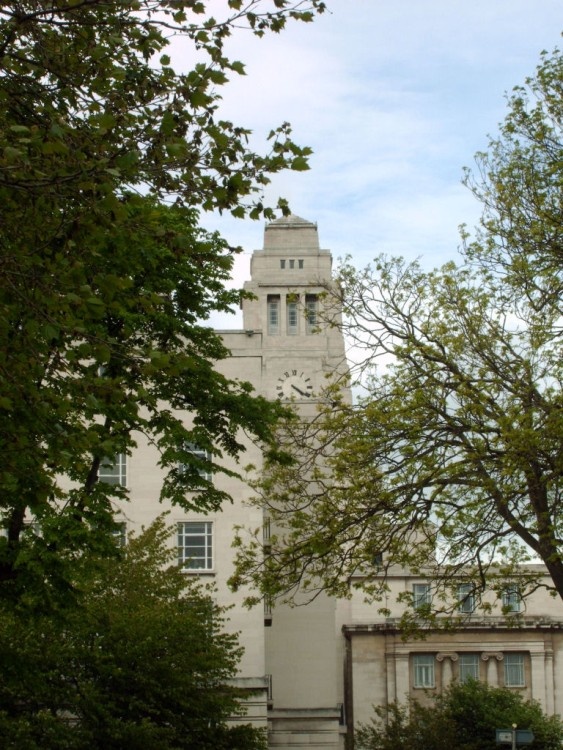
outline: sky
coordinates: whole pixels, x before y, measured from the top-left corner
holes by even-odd
[[[272,127],[289,120],[295,142],[313,147],[310,172],[288,172],[275,176],[265,195],[274,205],[280,195],[288,199],[293,213],[318,224],[321,247],[331,250],[335,261],[349,254],[359,268],[381,253],[419,259],[429,269],[456,258],[459,245],[459,224],[476,225],[481,207],[461,182],[464,166],[473,167],[475,152],[487,149],[488,136],[494,136],[506,113],[506,94],[534,73],[542,52],[560,45],[563,26],[562,0],[327,0],[329,11],[310,24],[292,23],[280,34],[256,39],[245,33],[234,36],[228,51],[246,64],[246,76],[229,82],[223,93],[222,115],[254,131],[253,148],[265,150],[265,137]],[[246,251],[236,261],[233,285],[240,286],[249,276],[250,252],[262,247],[264,223],[203,215],[202,224],[210,229],[219,229],[232,245],[242,245]],[[220,327],[239,327],[243,323],[233,316],[214,321]]]

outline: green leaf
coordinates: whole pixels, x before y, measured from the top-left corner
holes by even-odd
[[[175,117],[171,111],[167,110],[163,115],[160,126],[161,131],[164,135],[169,136],[174,132],[176,125]]]
[[[19,159],[23,156],[25,152],[20,149],[16,148],[12,146],[6,145],[3,149],[4,155],[8,161],[15,161]]]
[[[113,128],[117,123],[115,116],[110,112],[105,112],[96,116],[96,120],[101,131],[107,131]]]
[[[307,160],[304,156],[300,156],[295,158],[291,162],[291,169],[295,171],[304,171],[309,170],[310,166]]]
[[[41,144],[41,149],[43,153],[47,155],[54,154],[62,154],[68,151],[68,146],[60,141],[47,141]]]
[[[234,71],[240,75],[246,75],[245,65],[242,62],[238,61],[232,61],[230,64],[230,68]]]

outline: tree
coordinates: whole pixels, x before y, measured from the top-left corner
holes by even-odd
[[[57,748],[160,748],[265,750],[262,733],[244,722],[243,693],[232,686],[241,652],[235,635],[223,631],[225,611],[214,603],[212,594],[173,564],[168,531],[162,518],[121,549],[117,560],[88,555],[75,570],[74,581],[80,596],[60,613],[31,613],[27,607],[14,607],[4,602],[0,609],[0,648],[4,673],[0,689],[0,734],[3,748]],[[232,726],[226,721],[239,714],[240,720]]]
[[[363,390],[355,406],[339,399],[337,385],[330,388],[316,418],[307,424],[288,423],[286,439],[294,448],[294,464],[274,467],[257,491],[257,502],[267,505],[277,534],[263,563],[255,542],[242,549],[236,582],[251,578],[273,595],[290,595],[297,589],[347,595],[352,575],[372,598],[383,596],[386,569],[397,564],[434,581],[433,607],[415,617],[452,613],[458,583],[469,582],[478,605],[487,588],[497,592],[509,582],[525,593],[541,583],[538,571],[520,564],[534,558],[545,564],[552,593],[563,597],[563,416],[561,321],[561,186],[563,178],[563,58],[558,51],[544,60],[525,89],[518,88],[509,100],[509,113],[488,153],[478,157],[482,175],[471,186],[484,205],[483,219],[474,240],[464,234],[465,248],[460,262],[427,273],[420,265],[382,256],[363,272],[343,261],[336,286],[327,290],[327,303],[343,308],[345,332]]]
[[[207,3],[193,0],[64,0],[57,2],[5,2],[0,10],[0,248],[3,269],[0,282],[0,509],[7,538],[0,543],[0,594],[52,602],[69,591],[70,570],[85,548],[109,547],[113,500],[121,492],[97,481],[99,464],[135,447],[135,434],[143,433],[160,448],[162,465],[170,471],[162,494],[173,502],[187,505],[185,487],[203,488],[196,501],[201,510],[217,507],[225,497],[201,480],[186,444],[195,442],[215,457],[241,453],[240,429],[268,442],[277,409],[252,395],[248,383],[231,381],[217,373],[213,364],[229,355],[218,337],[205,324],[211,311],[233,309],[241,294],[225,290],[236,251],[218,236],[199,230],[197,210],[229,211],[236,216],[272,216],[259,194],[271,174],[285,168],[304,169],[309,151],[293,144],[287,123],[270,133],[271,151],[263,156],[248,148],[249,131],[219,117],[220,90],[230,76],[244,74],[243,64],[224,55],[224,43],[235,28],[259,35],[280,31],[288,19],[308,21],[325,6],[318,0],[276,0],[271,8],[262,0],[228,0],[219,18],[212,17]],[[178,73],[166,51],[172,39],[193,57],[193,69]],[[187,431],[180,416],[192,412],[195,426]],[[25,526],[33,518],[41,525],[40,536]],[[175,472],[179,461],[193,470]],[[73,488],[64,492],[62,476]]]
[[[453,747],[463,750],[497,750],[496,729],[510,729],[515,723],[518,728],[532,730],[534,738],[529,750],[558,750],[562,747],[563,725],[559,717],[545,715],[538,703],[526,700],[519,694],[505,688],[497,688],[475,681],[462,684],[454,684],[441,695],[434,698],[429,706],[413,701],[409,709],[392,704],[387,711],[384,707],[375,708],[376,718],[369,724],[359,726],[355,732],[355,750],[446,750]]]

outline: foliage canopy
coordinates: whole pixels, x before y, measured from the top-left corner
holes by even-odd
[[[108,545],[113,498],[124,493],[97,480],[99,464],[131,450],[139,433],[158,447],[168,477],[163,493],[172,502],[187,505],[186,488],[202,489],[197,502],[201,510],[216,508],[225,497],[202,480],[187,445],[195,442],[218,458],[241,452],[240,429],[268,442],[277,409],[251,394],[250,385],[220,376],[213,364],[229,355],[218,336],[204,325],[211,312],[229,310],[240,301],[240,293],[226,290],[236,248],[198,228],[198,210],[230,211],[236,216],[272,216],[272,209],[263,205],[260,193],[272,174],[286,168],[306,169],[309,150],[293,144],[287,123],[271,132],[269,153],[261,156],[249,147],[249,130],[219,117],[220,90],[230,77],[244,74],[243,64],[226,56],[224,44],[233,31],[260,35],[281,30],[289,19],[308,21],[325,7],[319,0],[229,1],[221,4],[191,0],[60,0],[4,2],[0,10],[0,406],[0,511],[8,537],[0,540],[0,593],[48,599],[68,590],[69,570],[85,548]],[[191,62],[185,72],[172,66],[175,49]],[[41,525],[40,537],[25,527],[32,517]],[[194,427],[186,429],[180,412],[194,414]],[[69,492],[62,489],[61,476],[73,486]],[[180,462],[191,470],[174,471]]]
[[[496,741],[496,729],[511,729],[515,723],[518,728],[532,730],[534,737],[533,743],[527,746],[532,750],[560,750],[562,746],[563,725],[559,716],[547,717],[537,702],[526,701],[520,694],[505,688],[495,688],[473,680],[463,684],[454,684],[441,695],[434,698],[429,706],[413,701],[408,709],[392,704],[389,709],[375,708],[376,717],[368,724],[356,728],[354,750],[448,750],[453,747],[459,750],[499,750]]]
[[[534,77],[511,94],[507,118],[486,154],[477,155],[479,171],[466,181],[483,205],[482,221],[473,239],[465,232],[462,260],[429,272],[416,263],[380,256],[371,267],[358,272],[348,259],[341,264],[337,285],[327,289],[327,300],[344,311],[343,329],[360,376],[363,393],[354,406],[338,398],[338,387],[329,390],[316,418],[309,423],[287,426],[287,443],[295,447],[293,465],[275,467],[259,489],[257,502],[268,506],[277,534],[264,564],[256,544],[241,549],[238,581],[252,578],[273,595],[323,588],[336,595],[347,595],[352,579],[375,599],[383,597],[386,570],[398,565],[434,581],[435,595],[427,618],[453,613],[458,583],[470,583],[477,603],[487,611],[486,590],[498,593],[509,582],[525,593],[541,582],[533,568],[519,565],[533,557],[546,565],[548,587],[563,599],[563,371],[561,289],[563,267],[561,249],[563,158],[563,57],[558,50],[544,57]]]
[[[97,748],[102,750],[127,748],[265,750],[263,734],[244,722],[243,693],[232,686],[241,652],[235,635],[223,631],[225,611],[214,603],[212,594],[172,563],[167,531],[162,518],[119,551],[118,559],[100,559],[88,554],[75,569],[74,581],[80,596],[60,613],[31,613],[27,607],[14,607],[5,601],[0,604],[0,652],[4,669],[0,689],[0,736],[3,748],[24,748],[30,750]],[[226,721],[239,716],[233,725]]]

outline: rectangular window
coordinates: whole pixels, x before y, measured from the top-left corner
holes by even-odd
[[[308,334],[315,333],[318,326],[318,300],[317,295],[306,295],[306,330]]]
[[[425,584],[413,584],[413,606],[415,609],[419,609],[423,607],[431,605],[431,590],[429,584],[423,583]]]
[[[41,527],[39,522],[35,520],[26,520],[23,525],[22,532],[21,530],[22,535],[29,537],[37,536],[41,536]]]
[[[112,531],[112,535],[116,543],[120,547],[126,547],[127,537],[126,521],[117,521],[114,523],[114,527]]]
[[[298,265],[299,269],[303,269],[304,267],[304,261],[303,259],[299,259],[298,261]]]
[[[280,331],[280,295],[268,295],[267,300],[267,327],[269,335],[279,335]]]
[[[287,301],[287,335],[297,335],[299,332],[299,306],[297,301]]]
[[[524,655],[517,653],[505,653],[504,658],[504,667],[505,687],[525,687],[524,662]]]
[[[285,269],[286,265],[286,260],[284,259],[280,259],[280,269]]]
[[[273,700],[273,684],[272,675],[270,674],[265,675],[265,676],[267,680],[267,699],[270,704]]]
[[[466,682],[471,679],[474,680],[479,680],[479,654],[459,654],[459,681],[462,683]]]
[[[213,570],[213,562],[212,523],[205,521],[198,522],[182,522],[178,524],[178,561],[181,567],[187,570]]]
[[[413,656],[413,675],[414,681],[413,683],[415,688],[431,688],[435,687],[435,660],[433,655],[418,654]]]
[[[294,259],[290,259],[289,261],[289,265],[290,269],[294,269],[295,265],[295,261]]]
[[[473,585],[469,583],[458,584],[457,592],[458,604],[458,608],[460,612],[467,614],[473,613],[475,609],[475,594]]]
[[[519,588],[515,585],[512,585],[505,588],[502,593],[502,605],[504,610],[508,612],[520,612],[521,606],[521,597]]]
[[[194,443],[189,442],[185,444],[185,450],[192,454],[197,459],[201,461],[208,462],[212,462],[212,455],[210,451],[200,447]],[[211,468],[201,466],[196,469],[199,476],[208,481],[212,481],[212,473]],[[180,464],[179,468],[181,472],[186,471],[187,468],[185,464]]]
[[[101,461],[98,472],[98,480],[111,485],[117,485],[126,486],[126,456],[124,453],[120,453],[111,459],[106,458]]]
[[[265,621],[269,620],[271,625],[273,608],[272,603],[272,597],[265,595],[264,600],[264,615]]]
[[[269,547],[271,543],[271,521],[270,517],[265,516],[263,520],[263,541],[265,547]]]

